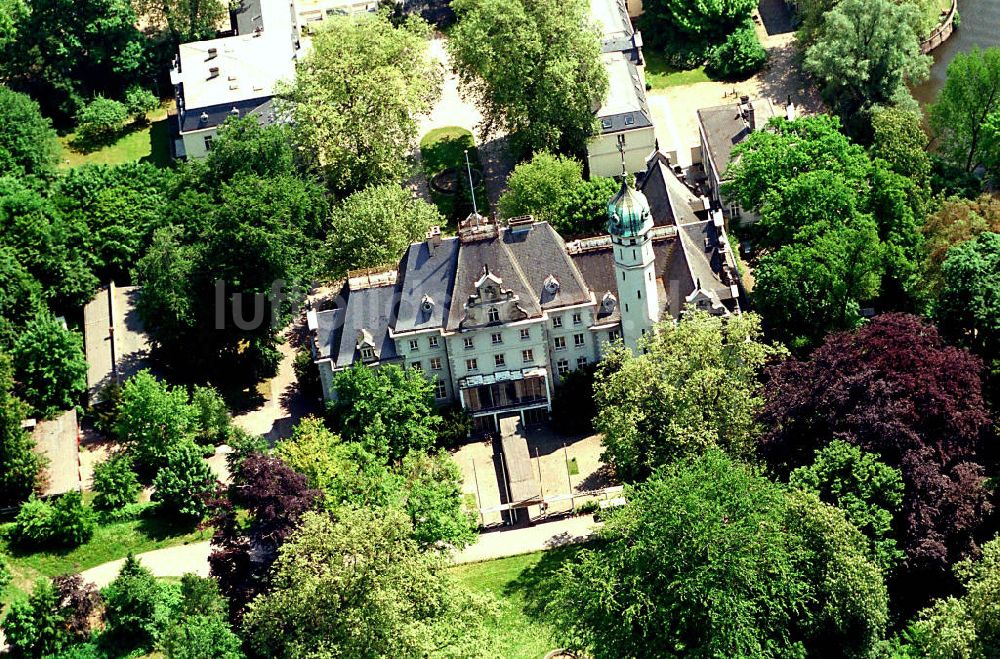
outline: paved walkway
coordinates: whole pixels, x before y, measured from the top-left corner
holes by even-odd
[[[187,573],[194,573],[205,577],[209,575],[208,557],[211,551],[209,540],[195,543],[156,550],[137,555],[138,560],[157,577],[179,577]],[[117,575],[125,559],[118,559],[81,572],[84,581],[93,583],[102,588],[109,584]]]
[[[480,534],[478,542],[466,548],[454,557],[454,563],[458,564],[476,562],[540,551],[560,546],[587,541],[595,535],[601,523],[596,523],[592,514],[549,522],[540,523],[530,527],[492,531]]]
[[[481,534],[477,543],[468,547],[454,557],[455,564],[475,562],[539,551],[588,540],[595,534],[601,524],[595,522],[592,515],[588,515],[539,524],[531,527],[491,531]],[[189,572],[207,577],[209,573],[208,558],[211,552],[209,540],[195,543],[156,550],[137,555],[140,562],[151,570],[155,577],[179,577]],[[115,579],[125,560],[118,559],[81,572],[84,580],[103,588]]]

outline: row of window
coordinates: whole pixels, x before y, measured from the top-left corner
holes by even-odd
[[[534,364],[534,358],[533,349],[522,350],[522,362],[525,364]],[[494,355],[495,367],[506,367],[505,354],[499,353]],[[466,367],[468,371],[473,371],[478,370],[478,358],[470,358],[466,360]]]
[[[567,359],[559,359],[556,363],[556,368],[559,375],[565,375],[570,371],[569,362]],[[577,358],[577,369],[587,365],[588,361],[587,357],[582,356]]]
[[[555,350],[563,350],[567,347],[565,335],[553,338]],[[574,342],[574,346],[578,348],[585,346],[585,335],[581,333],[573,335]]]
[[[577,312],[572,315],[572,319],[573,325],[581,325],[583,321],[581,313]],[[558,328],[563,327],[563,318],[558,316],[552,318],[553,327]]]

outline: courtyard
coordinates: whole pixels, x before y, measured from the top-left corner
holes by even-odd
[[[609,469],[601,460],[603,448],[599,435],[573,436],[560,435],[546,425],[528,426],[524,434],[544,502],[543,506],[534,505],[527,508],[529,518],[534,522],[571,513],[584,502],[607,497],[606,489],[614,486]],[[463,492],[472,497],[480,511],[480,523],[485,528],[511,523],[511,512],[499,509],[508,501],[506,474],[498,438],[471,440],[452,454],[463,475]]]

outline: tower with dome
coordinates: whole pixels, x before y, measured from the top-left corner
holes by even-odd
[[[653,326],[659,319],[660,308],[655,271],[655,256],[650,233],[654,225],[648,202],[644,194],[629,185],[627,177],[623,175],[621,188],[609,202],[607,230],[611,238],[615,272],[620,308],[622,337],[625,344],[635,350],[640,339],[652,330]]]

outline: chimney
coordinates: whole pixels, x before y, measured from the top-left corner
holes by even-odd
[[[428,230],[426,235],[427,243],[429,251],[433,252],[442,243],[442,239],[440,226],[434,225]]]
[[[214,59],[217,57],[217,48],[213,47],[207,49],[207,59],[206,61]]]
[[[209,70],[209,74],[208,79],[213,79],[219,77],[219,68],[217,67],[210,67]]]
[[[746,118],[750,131],[753,131],[757,129],[755,118],[755,109],[752,104],[752,102],[748,97],[745,103],[746,111]]]

